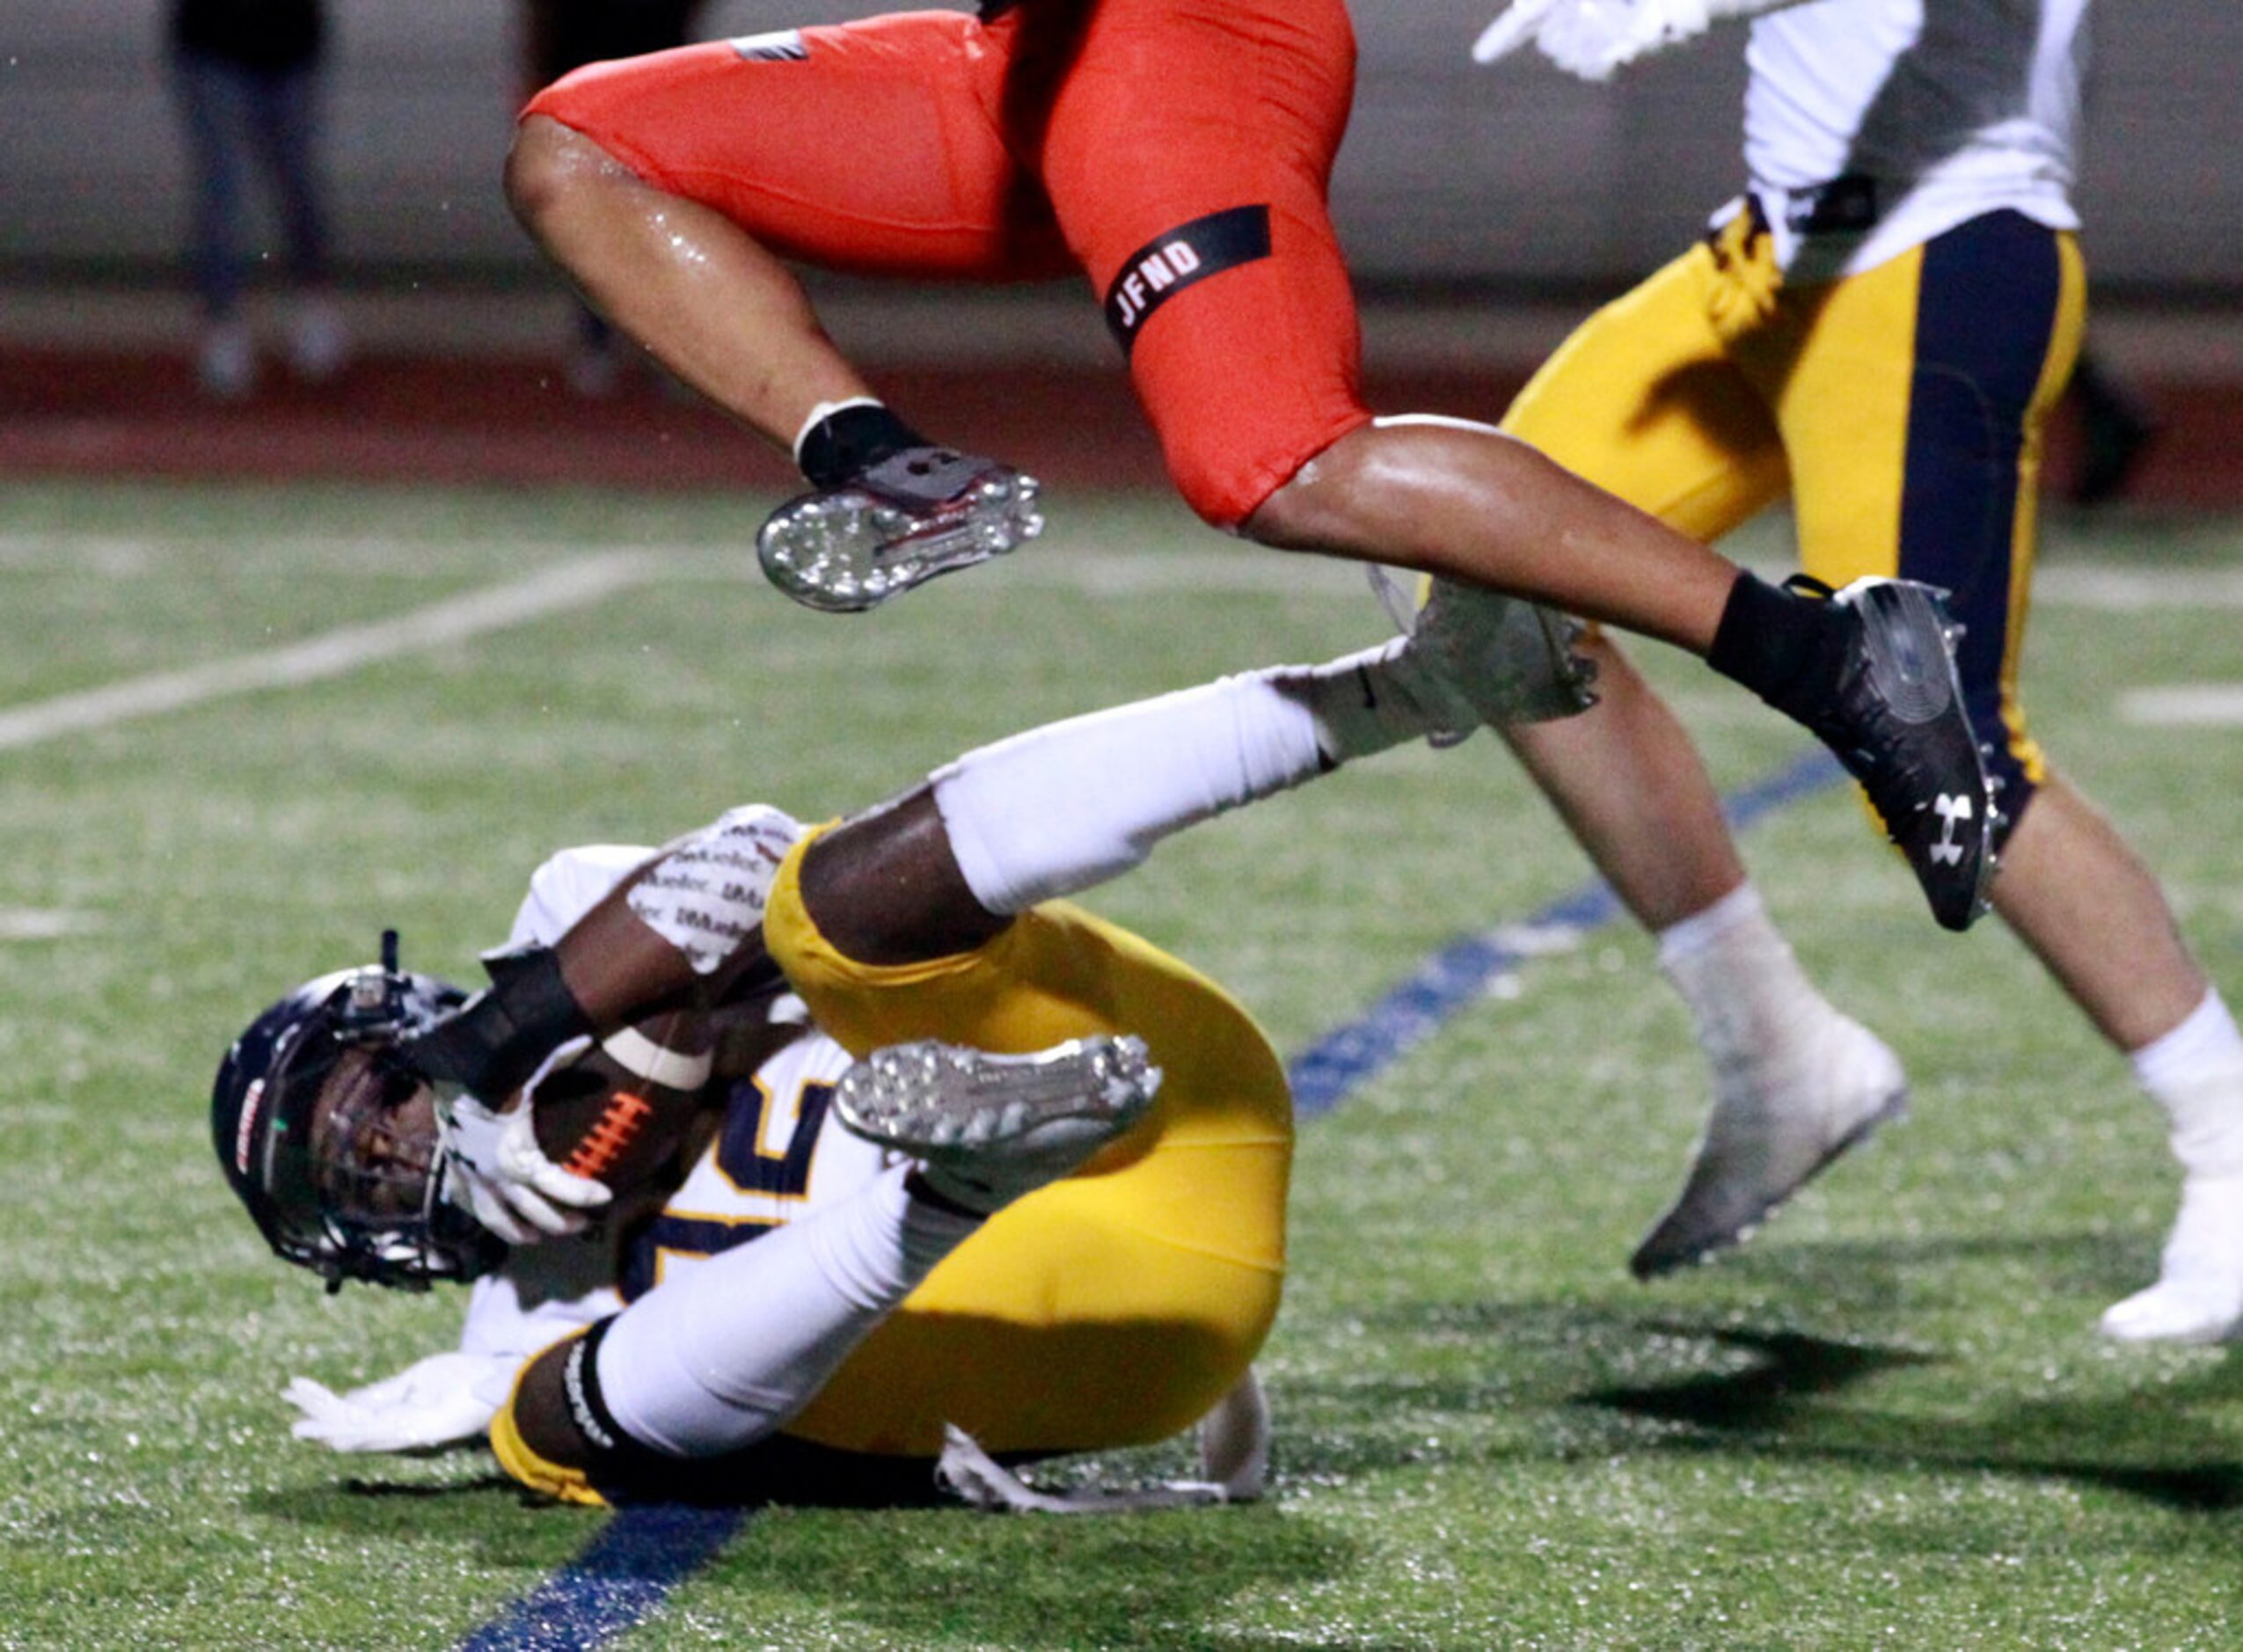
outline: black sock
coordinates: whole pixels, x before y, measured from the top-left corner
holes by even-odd
[[[1768,705],[1804,720],[1835,679],[1842,635],[1823,600],[1794,594],[1740,570],[1706,660],[1711,668],[1754,691]]]
[[[907,1195],[913,1200],[944,1213],[980,1222],[987,1219],[990,1212],[966,1205],[940,1193],[926,1181],[922,1170],[916,1166],[907,1173],[904,1185]]]
[[[839,486],[865,469],[907,448],[932,445],[881,403],[844,406],[817,421],[802,437],[797,451],[798,466],[813,486],[822,489]]]

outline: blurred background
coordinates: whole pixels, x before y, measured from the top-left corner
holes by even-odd
[[[528,0],[331,0],[318,83],[332,310],[318,339],[282,298],[287,237],[257,179],[245,194],[250,278],[241,312],[259,370],[212,360],[185,256],[193,187],[165,44],[167,0],[7,0],[0,28],[0,471],[534,478],[552,472],[659,486],[785,475],[632,360],[587,345],[569,301],[508,216],[497,184],[515,106],[538,75],[524,45]],[[1362,0],[1360,99],[1333,194],[1364,299],[1373,399],[1490,416],[1580,313],[1671,256],[1736,186],[1742,32],[1733,26],[1597,87],[1580,84],[1532,57],[1480,70],[1466,54],[1494,0]],[[2123,485],[2188,504],[2230,503],[2243,486],[2220,456],[2243,412],[2243,101],[2232,93],[2243,10],[2225,0],[2101,7],[2080,192],[2096,296],[2092,347],[2147,433]],[[1074,288],[957,295],[820,283],[836,333],[936,427],[964,416],[984,447],[1016,441],[1061,479],[1136,483],[1158,477],[1095,311]],[[701,39],[869,14],[879,6],[795,0],[709,0],[690,26]],[[2061,479],[2081,462],[2070,432],[2055,455]]]

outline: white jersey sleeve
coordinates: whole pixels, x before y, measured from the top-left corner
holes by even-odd
[[[2070,199],[2086,48],[2083,0],[1816,0],[1756,19],[1749,40],[1743,150],[1751,187],[1775,234],[1779,264],[1800,278],[1825,279],[1870,268],[1972,217],[2008,208],[2054,230],[2079,227]]]
[[[534,872],[507,942],[509,948],[532,944],[552,946],[632,872],[661,852],[650,845],[590,844],[563,850],[552,856]]]
[[[1474,60],[1487,64],[1512,53],[1531,40],[1557,66],[1588,81],[1602,82],[1624,65],[1697,37],[1719,19],[1751,16],[1799,4],[1805,0],[1515,0],[1507,11],[1488,25],[1472,48]]]

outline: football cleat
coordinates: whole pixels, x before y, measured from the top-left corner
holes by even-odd
[[[2243,1175],[2191,1175],[2184,1181],[2180,1210],[2161,1256],[2160,1276],[2156,1283],[2114,1305],[2101,1317],[2101,1334],[2118,1341],[2203,1344],[2228,1341],[2243,1332]]]
[[[1541,604],[1436,578],[1428,581],[1426,601],[1418,612],[1412,637],[1445,674],[1455,689],[1491,724],[1538,722],[1576,715],[1595,705],[1593,663],[1573,654],[1572,644],[1583,630],[1580,621]]]
[[[1963,931],[1987,911],[1995,865],[1996,811],[1982,753],[1970,727],[1952,650],[1955,632],[1947,618],[1943,593],[1919,581],[1877,578],[1859,579],[1836,592],[1807,576],[1794,576],[1786,589],[1824,599],[1851,624],[1837,681],[1829,698],[1802,718],[1862,786],[1894,844],[1903,851],[1942,927]]]
[[[832,1106],[844,1127],[861,1137],[917,1159],[937,1193],[978,1210],[991,1210],[1073,1170],[1136,1123],[1148,1110],[1163,1076],[1137,1037],[1097,1035],[1067,1042],[1034,1054],[1006,1056],[927,1040],[877,1049],[852,1065],[837,1085]]]
[[[1579,620],[1538,603],[1437,577],[1420,581],[1421,603],[1414,607],[1386,570],[1373,564],[1368,571],[1373,591],[1432,678],[1435,690],[1452,704],[1450,733],[1432,741],[1435,745],[1456,744],[1479,726],[1538,722],[1576,715],[1595,705],[1595,663],[1572,652],[1584,627]]]
[[[1041,532],[1044,519],[1036,507],[1041,484],[997,461],[933,447],[913,447],[883,458],[836,486],[803,494],[779,508],[761,527],[757,542],[760,562],[771,582],[795,602],[828,612],[861,612],[935,577],[1007,553]]]
[[[1909,1090],[1900,1060],[1884,1042],[1852,1020],[1832,1013],[1814,1033],[1772,1052],[1745,1051],[1715,1063],[1715,1099],[1683,1191],[1630,1257],[1630,1271],[1646,1280],[1702,1261],[1740,1243],[1826,1166],[1885,1122],[1904,1116]]]

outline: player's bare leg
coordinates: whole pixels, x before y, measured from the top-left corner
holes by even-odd
[[[712,209],[649,186],[592,140],[545,116],[531,115],[520,123],[504,176],[508,198],[522,223],[597,309],[677,376],[785,450],[815,405],[873,396],[872,388],[827,336],[800,283],[785,266],[734,223]]]
[[[815,490],[782,506],[758,535],[764,570],[794,600],[837,612],[866,609],[925,580],[1010,551],[1041,530],[1036,482],[1005,464],[931,443],[889,412],[825,333],[800,281],[782,261],[720,212],[648,185],[592,140],[544,115],[523,120],[507,163],[506,188],[518,217],[596,308],[676,375],[798,460]]]
[[[1359,428],[1314,458],[1259,508],[1245,524],[1246,533],[1264,545],[1394,564],[1471,584],[1523,595],[1562,610],[1658,638],[1704,657],[1712,647],[1738,572],[1734,563],[1566,471],[1531,447],[1489,428],[1443,420],[1377,423]]]
[[[1444,419],[1403,419],[1362,425],[1310,461],[1244,524],[1250,536],[1273,545],[1399,564],[1436,575],[1429,604],[1471,600],[1475,586],[1524,596],[1563,611],[1648,634],[1688,649],[1816,734],[1864,785],[1944,926],[1962,930],[1984,912],[1992,870],[1992,800],[1954,674],[1951,632],[1935,593],[1903,581],[1862,581],[1838,594],[1777,588],[1491,428]]]
[[[1578,719],[1504,727],[1502,734],[1633,916],[1660,940],[1662,967],[1688,1006],[1714,1083],[1711,1109],[1684,1189],[1633,1252],[1629,1266],[1640,1278],[1662,1274],[1737,1243],[1841,1153],[1905,1107],[1906,1081],[1898,1059],[1873,1033],[1838,1012],[1810,983],[1749,885],[1713,784],[1684,729],[1609,639],[1595,635],[1576,646],[1596,667],[1601,703]]]
[[[2140,1048],[2178,1025],[2201,1002],[2209,983],[2175,929],[2161,890],[2152,874],[2105,817],[2064,778],[2051,771],[2035,791],[2008,842],[1993,895],[1996,910],[2027,943],[2107,1038],[2123,1051]]]
[[[953,955],[986,945],[1012,923],[1013,915],[993,912],[982,905],[965,879],[932,787],[921,787],[881,808],[853,817],[824,835],[805,852],[800,878],[805,906],[821,931],[841,952],[864,964],[889,967]]]
[[[2102,1318],[2104,1333],[2123,1340],[2220,1341],[2243,1331],[2243,1041],[2177,932],[2159,884],[2108,821],[2069,783],[2051,773],[2036,791],[2011,838],[1994,891],[1995,907],[2108,1040],[2130,1056],[2137,1076],[2167,1116],[2173,1148],[2185,1172],[2180,1210],[2166,1245],[2158,1283],[2113,1306]]]
[[[1595,666],[1598,705],[1582,716],[1560,721],[1503,727],[1500,733],[1638,923],[1654,933],[1705,910],[1744,885],[1747,874],[1722,815],[1719,796],[1685,729],[1608,636],[1592,632],[1575,646]]]

